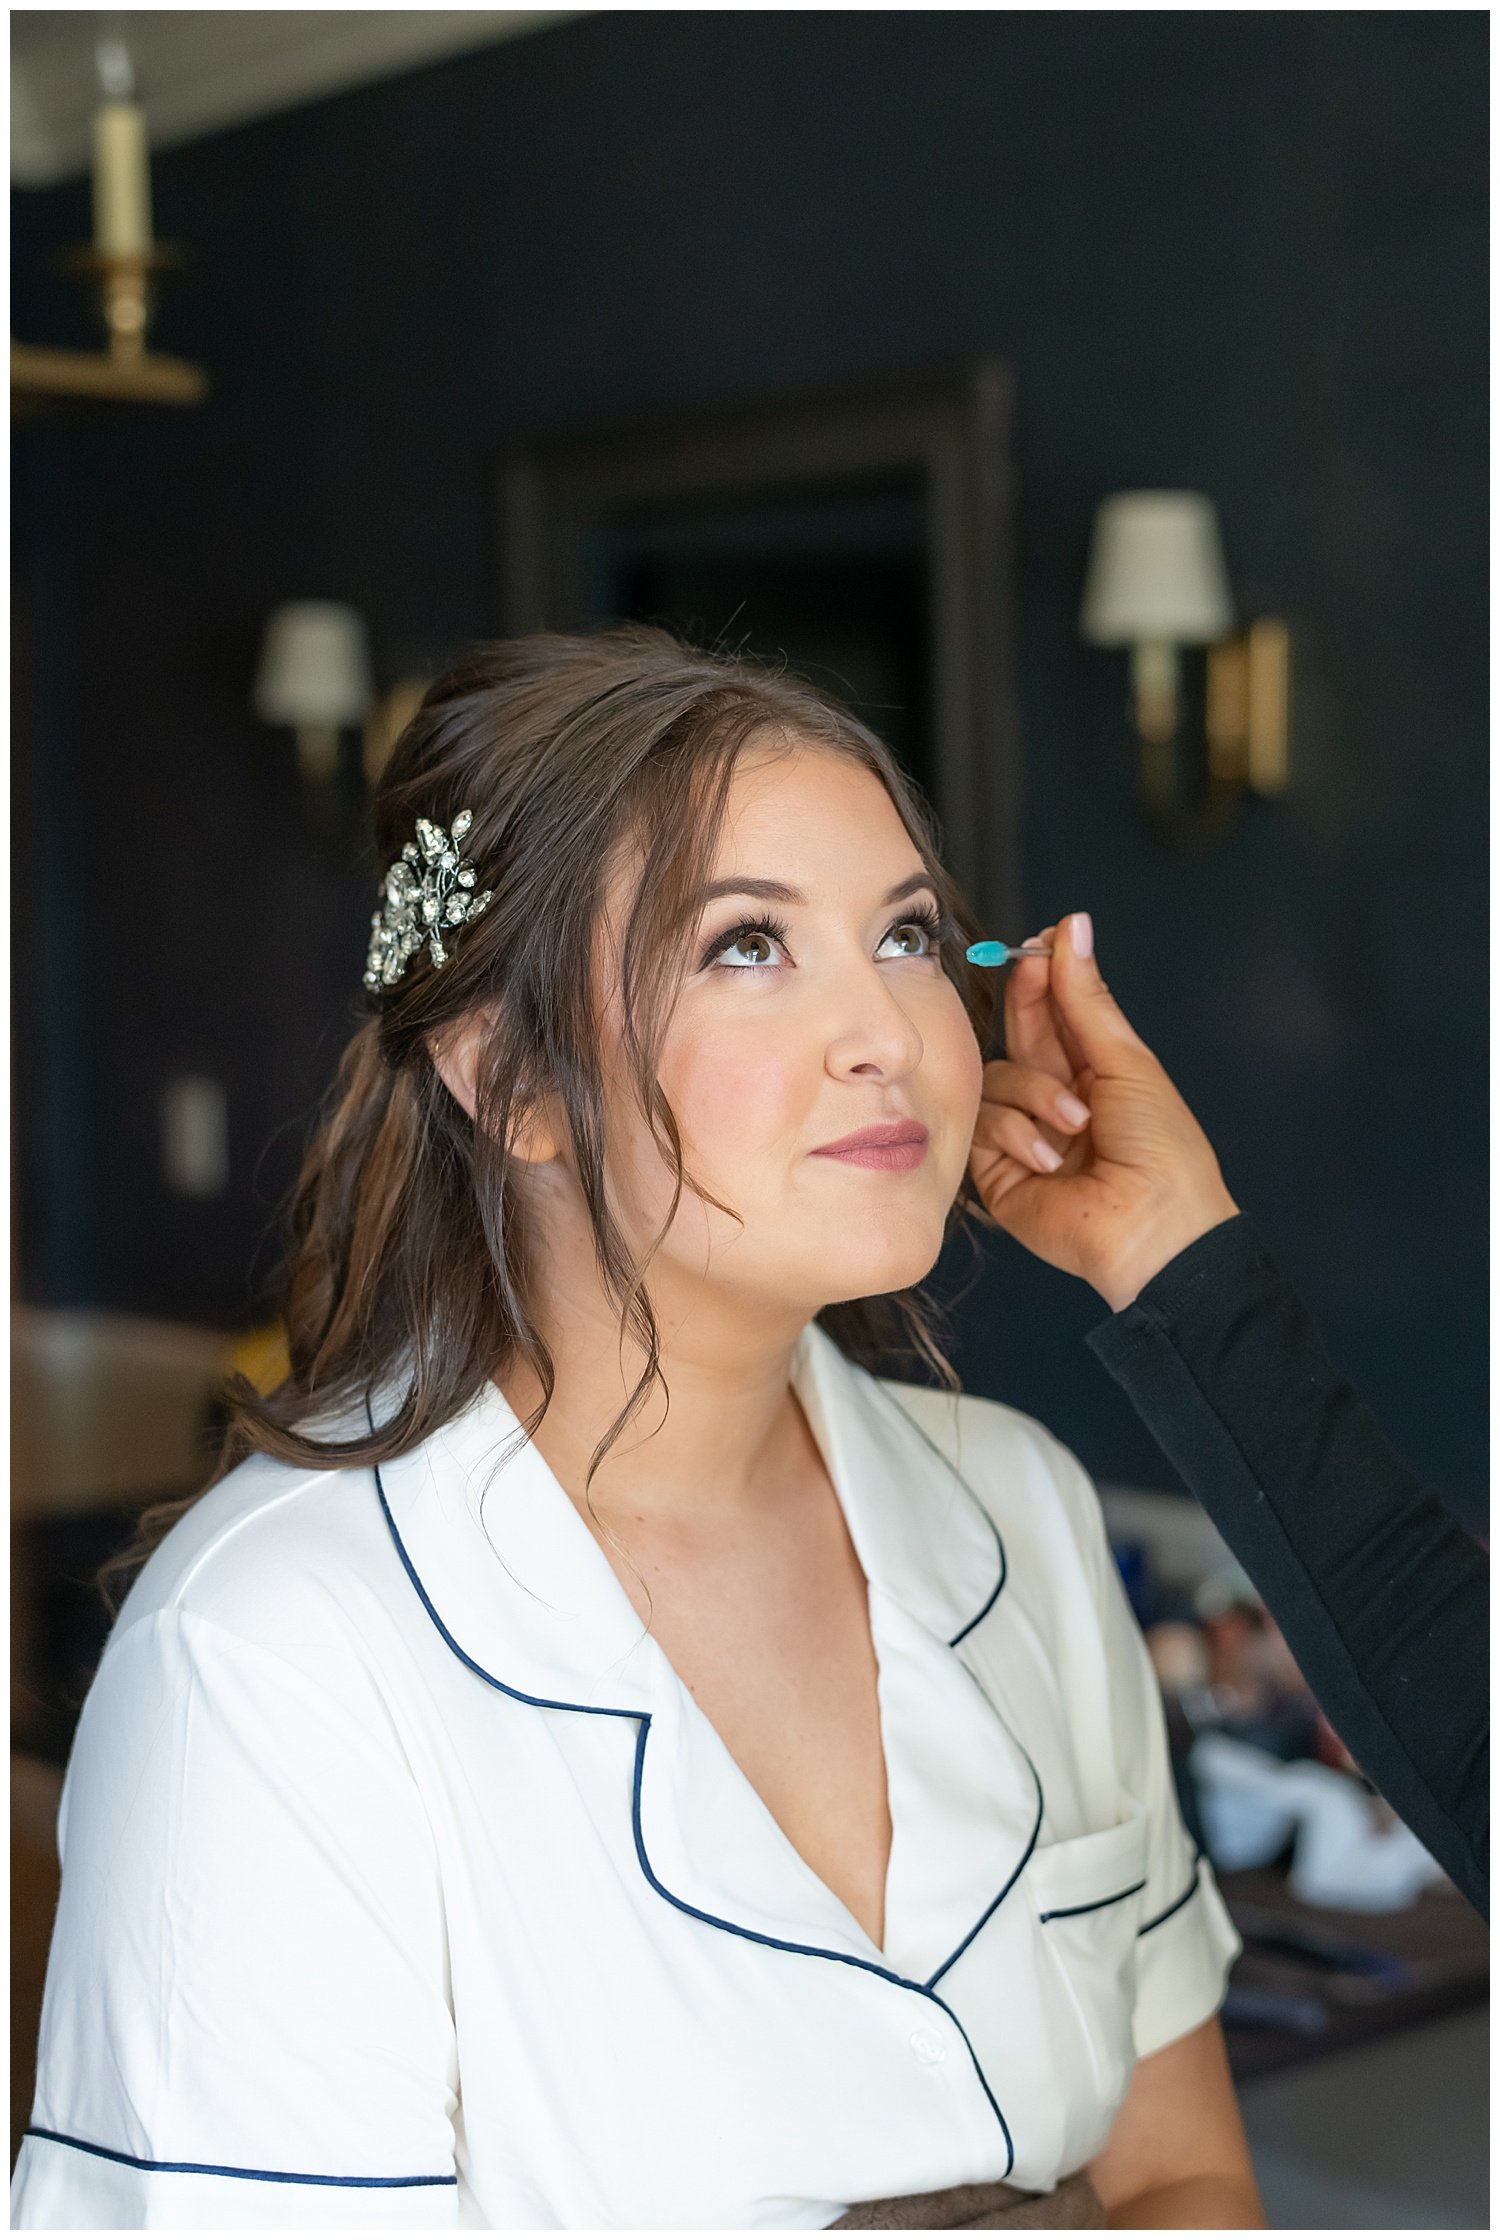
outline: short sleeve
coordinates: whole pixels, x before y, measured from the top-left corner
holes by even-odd
[[[1081,1462],[1048,1435],[1054,1458],[1065,1472],[1077,1529],[1082,1535],[1104,1651],[1114,1752],[1123,1789],[1145,1811],[1148,1829],[1147,1879],[1141,1902],[1133,2031],[1137,2057],[1144,2057],[1207,2021],[1223,2003],[1229,1968],[1242,1947],[1206,1857],[1200,1856],[1184,1824],[1175,1787],[1161,1689],[1107,1540],[1097,1491]]]
[[[21,2228],[448,2226],[458,2222],[455,2147],[457,2065],[436,1848],[411,1768],[379,1691],[353,1651],[281,1641],[275,1652],[176,1607],[141,1618],[110,1643],[79,1722],[60,1814],[63,1872],[43,2005],[36,2100],[12,2186],[12,2225]]]

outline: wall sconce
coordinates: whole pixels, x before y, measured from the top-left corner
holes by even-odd
[[[265,724],[292,726],[296,736],[296,761],[306,809],[314,828],[348,846],[357,846],[363,837],[364,795],[378,779],[399,734],[416,711],[429,684],[426,678],[404,678],[383,693],[373,687],[366,624],[356,608],[332,601],[296,601],[275,608],[267,620],[253,692],[254,711]],[[343,753],[344,734],[357,726],[363,732],[357,761]]]
[[[1247,792],[1268,798],[1284,791],[1288,780],[1289,634],[1285,622],[1267,616],[1238,633],[1213,502],[1196,492],[1133,491],[1114,494],[1101,503],[1096,517],[1079,624],[1081,634],[1091,645],[1130,647],[1134,728],[1137,735],[1138,797],[1149,824],[1161,842],[1182,852],[1201,853],[1220,843],[1237,820]],[[1208,646],[1204,738],[1187,738],[1181,718],[1183,646]],[[1179,749],[1198,765],[1197,801],[1183,798]]]
[[[363,617],[353,607],[329,601],[299,601],[276,607],[267,621],[253,698],[256,714],[269,725],[289,725],[295,729],[297,766],[304,785],[315,792],[335,785],[340,773],[340,732],[362,722],[374,693]]]

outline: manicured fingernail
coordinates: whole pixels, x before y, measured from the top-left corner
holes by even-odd
[[[1090,913],[1075,913],[1071,920],[1071,935],[1075,954],[1081,958],[1091,955],[1093,947],[1093,931]]]
[[[1040,1164],[1049,1171],[1054,1171],[1062,1165],[1062,1157],[1054,1148],[1038,1139],[1032,1145],[1033,1155]]]
[[[1087,1124],[1091,1117],[1088,1107],[1078,1099],[1070,1094],[1065,1094],[1056,1099],[1056,1109],[1063,1118],[1072,1124],[1081,1126]]]

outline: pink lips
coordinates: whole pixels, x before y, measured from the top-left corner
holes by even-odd
[[[868,1126],[834,1142],[817,1148],[812,1155],[833,1158],[844,1164],[891,1172],[902,1172],[914,1170],[925,1157],[929,1136],[925,1127],[913,1120]]]

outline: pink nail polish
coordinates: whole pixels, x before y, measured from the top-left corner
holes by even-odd
[[[1033,1146],[1033,1153],[1039,1163],[1049,1171],[1054,1171],[1062,1165],[1061,1155],[1052,1147],[1037,1139]]]
[[[1071,920],[1071,933],[1075,954],[1081,958],[1088,957],[1093,950],[1093,930],[1090,913],[1076,913]]]
[[[1088,1107],[1080,1100],[1070,1094],[1064,1094],[1057,1099],[1057,1110],[1067,1121],[1080,1126],[1087,1124],[1091,1117]]]

